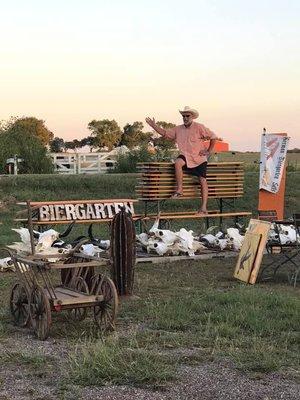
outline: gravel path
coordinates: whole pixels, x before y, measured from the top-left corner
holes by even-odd
[[[57,341],[50,339],[44,342],[40,342],[32,338],[32,335],[14,335],[0,343],[0,362],[3,355],[21,351],[33,355],[40,354],[51,358],[55,367],[30,370],[30,366],[20,366],[12,362],[4,362],[0,367],[0,400],[55,400],[59,399],[68,400],[78,399],[93,400],[97,399],[102,400],[171,400],[182,399],[221,400],[225,399],[240,400],[299,400],[300,384],[275,373],[265,375],[260,379],[256,379],[238,370],[231,364],[211,362],[202,364],[198,366],[180,366],[177,381],[156,390],[149,388],[140,388],[124,386],[90,387],[81,388],[74,385],[62,386],[61,380],[63,376],[63,364],[69,349],[68,344],[62,340]]]

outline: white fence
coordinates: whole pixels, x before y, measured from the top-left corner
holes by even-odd
[[[115,158],[118,151],[114,150],[110,152],[90,153],[51,153],[51,157],[55,168],[55,171],[60,174],[85,174],[102,173],[106,173],[109,169],[113,168],[116,162]]]

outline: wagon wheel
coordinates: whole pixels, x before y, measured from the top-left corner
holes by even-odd
[[[117,313],[118,303],[118,296],[117,291],[113,282],[110,278],[104,276],[101,280],[97,288],[96,287],[95,295],[103,295],[103,299],[98,305],[94,306],[94,318],[95,322],[100,329],[104,332],[110,330],[114,330],[115,326],[115,317]]]
[[[61,282],[63,286],[68,286],[70,283],[72,279],[74,271],[72,268],[63,268],[60,273],[61,277]],[[65,264],[75,263],[77,259],[73,257],[69,257],[64,263]]]
[[[90,294],[95,295],[96,295],[98,289],[99,283],[100,285],[102,278],[103,280],[103,275],[99,273],[97,273],[92,277],[91,282]]]
[[[25,327],[29,320],[29,312],[28,297],[24,286],[20,283],[15,283],[11,291],[10,300],[10,311],[13,318],[15,324],[20,327]]]
[[[85,319],[87,314],[88,308],[86,307],[76,307],[78,308],[73,308],[69,310],[68,311],[70,317],[76,321],[81,321]],[[83,278],[81,277],[76,277],[73,281],[71,287],[73,289],[79,292],[89,295],[89,289],[87,284]]]
[[[43,289],[39,286],[35,286],[32,290],[30,294],[29,306],[29,310],[32,326],[36,335],[39,339],[44,340],[48,337],[51,323],[51,313],[50,304],[48,299]]]

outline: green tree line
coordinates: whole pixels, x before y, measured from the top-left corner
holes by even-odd
[[[173,142],[162,138],[153,139],[153,132],[143,132],[144,126],[142,122],[136,121],[132,123],[127,123],[122,130],[115,120],[102,119],[104,120],[92,120],[88,125],[90,135],[80,140],[76,139],[72,141],[66,141],[59,137],[55,137],[50,142],[50,151],[55,152],[62,152],[71,149],[75,150],[87,145],[90,147],[91,151],[105,148],[106,149],[111,150],[116,147],[124,145],[133,150],[137,146],[141,146],[153,142],[154,145],[164,149],[169,149],[174,146]],[[175,126],[174,124],[161,121],[157,123],[164,128],[167,129]]]
[[[157,156],[164,160],[168,151],[174,147],[174,142],[160,138],[153,138],[153,132],[144,132],[144,126],[142,122],[136,121],[132,123],[127,123],[122,130],[116,121],[107,119],[97,120],[93,120],[89,122],[87,127],[90,132],[88,136],[78,140],[66,141],[62,138],[56,136],[45,126],[45,121],[32,117],[26,117],[18,118],[12,117],[11,120],[0,122],[0,173],[5,173],[6,160],[16,155],[24,160],[19,165],[19,173],[49,173],[53,172],[53,167],[49,152],[63,152],[70,149],[75,150],[87,145],[91,151],[99,151],[103,149],[111,150],[116,147],[124,145],[134,152],[134,158],[139,150],[135,150],[137,146],[142,148],[141,154],[146,154],[149,141],[157,148]],[[175,126],[174,124],[161,121],[157,123],[166,129]],[[137,155],[138,160],[141,155]]]

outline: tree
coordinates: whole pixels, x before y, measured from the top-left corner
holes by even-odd
[[[161,149],[162,150],[167,150],[174,149],[175,147],[175,142],[171,140],[165,138],[161,136],[157,138],[155,138],[153,139],[154,145]],[[176,126],[175,124],[166,122],[164,121],[158,121],[157,124],[158,125],[162,127],[164,129],[170,129]]]
[[[38,119],[34,117],[27,117],[17,118],[13,117],[3,126],[6,131],[10,130],[17,131],[30,134],[37,137],[43,145],[48,145],[53,138],[54,138],[54,134],[45,126],[45,121]]]
[[[50,143],[50,151],[55,153],[62,152],[65,150],[65,144],[64,139],[58,137],[54,137],[54,138]]]
[[[80,140],[80,147],[89,146],[90,146],[90,152],[92,152],[94,148],[98,147],[97,146],[96,142],[96,138],[92,136],[88,136]]]
[[[120,128],[115,120],[103,119],[105,120],[93,120],[88,124],[88,128],[91,132],[91,134],[94,139],[94,145],[101,148],[106,147],[111,151],[120,141],[122,133]]]
[[[37,174],[42,173],[53,173],[53,165],[51,159],[47,154],[46,146],[42,144],[40,139],[35,135],[25,130],[18,124],[6,124],[6,127],[0,131],[0,173],[5,173],[5,168],[6,160],[16,155],[24,160],[19,165],[19,173],[35,173]]]
[[[75,150],[75,146],[73,142],[74,141],[66,141],[65,144],[65,149],[68,150]]]
[[[129,123],[124,126],[122,135],[121,140],[119,144],[124,145],[131,149],[139,145],[146,144],[151,140],[151,134],[149,133],[144,133],[143,130],[143,123],[136,120],[133,124],[129,124]]]

